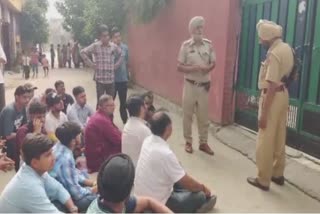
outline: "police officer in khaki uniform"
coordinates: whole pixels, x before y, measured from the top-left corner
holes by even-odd
[[[195,113],[197,117],[199,137],[199,142],[200,144],[199,149],[204,152],[210,155],[214,154],[207,142],[208,138],[208,130],[209,126],[208,113],[208,98],[210,86],[210,80],[211,72],[215,66],[216,57],[210,40],[204,39],[203,37],[204,17],[196,16],[190,20],[189,27],[191,38],[183,43],[180,50],[178,58],[178,71],[183,72],[185,77],[183,93],[183,127],[184,137],[186,141],[185,150],[189,153],[193,153],[192,142],[193,144],[192,133],[192,121],[194,113]]]
[[[258,124],[259,128],[256,155],[258,174],[257,178],[248,178],[247,180],[250,184],[268,192],[271,181],[279,185],[284,185],[285,152],[286,134],[286,128],[287,114],[289,103],[289,98],[288,91],[284,83],[284,78],[288,78],[292,71],[294,63],[294,58],[292,48],[287,44],[282,41],[282,27],[270,21],[264,20],[260,20],[257,25],[257,30],[260,42],[264,47],[268,49],[266,60],[261,64],[258,87],[261,91],[261,96],[259,102]]]

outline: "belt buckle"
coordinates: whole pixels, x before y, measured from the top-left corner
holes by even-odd
[[[195,80],[194,84],[196,87],[200,87],[201,85],[201,83],[200,82],[196,82]]]

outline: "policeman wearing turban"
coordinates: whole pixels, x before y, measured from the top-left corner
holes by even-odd
[[[292,49],[288,44],[282,41],[282,27],[273,22],[265,20],[260,20],[257,25],[257,29],[259,40],[261,45],[268,50],[266,60],[261,63],[258,86],[261,91],[261,94],[259,102],[258,123],[259,130],[258,133],[258,139],[256,153],[256,161],[258,170],[258,174],[256,178],[247,178],[248,183],[263,190],[268,191],[271,181],[279,185],[284,185],[285,154],[286,128],[287,114],[289,103],[289,97],[287,88],[282,79],[289,76],[293,68],[294,62],[294,57]]]
[[[207,143],[208,137],[209,120],[208,119],[208,98],[210,86],[211,72],[215,66],[216,58],[215,53],[210,40],[203,38],[204,18],[199,16],[196,16],[190,20],[189,27],[189,31],[191,35],[191,38],[182,44],[178,57],[178,71],[184,73],[183,106],[183,129],[184,137],[186,142],[185,147],[186,152],[193,153],[193,149],[192,145],[193,141],[192,136],[192,119],[194,114],[196,114],[198,124],[199,140],[199,149],[204,152],[212,156],[214,153]]]

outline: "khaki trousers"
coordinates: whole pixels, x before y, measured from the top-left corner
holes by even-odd
[[[192,134],[192,130],[193,114],[196,113],[198,127],[199,139],[200,144],[204,144],[207,143],[208,137],[209,120],[208,119],[208,97],[209,93],[205,89],[205,88],[200,86],[196,86],[186,81],[184,82],[183,97],[183,130],[185,141],[189,143],[193,143]]]
[[[286,126],[289,101],[288,91],[286,89],[285,91],[276,93],[268,113],[267,123],[267,127],[264,129],[259,129],[258,136],[258,140],[256,154],[256,160],[258,171],[258,179],[259,183],[265,186],[269,186],[271,181],[271,177],[278,177],[283,176],[285,167],[285,155],[286,135],[287,131]],[[262,94],[259,101],[259,115],[260,117],[262,107],[264,102],[265,96],[266,95]]]

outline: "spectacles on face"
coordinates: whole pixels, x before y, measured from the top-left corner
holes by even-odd
[[[106,105],[104,106],[106,107],[115,107],[115,104],[108,104]]]
[[[101,106],[102,108],[115,107],[115,103],[107,103],[109,104],[104,104]]]

